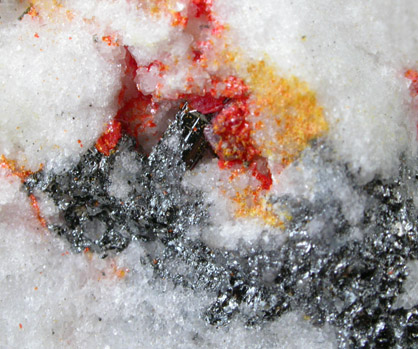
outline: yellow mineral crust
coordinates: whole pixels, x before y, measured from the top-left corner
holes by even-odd
[[[237,191],[235,195],[232,200],[236,203],[236,207],[235,214],[236,217],[244,217],[257,219],[261,219],[265,223],[273,227],[283,228],[284,226],[282,219],[277,216],[272,210],[272,206],[260,192],[254,191],[252,187],[248,187],[241,191]]]
[[[254,111],[255,119],[260,118],[261,122],[257,122],[258,130],[254,131],[254,136],[263,156],[281,164],[281,170],[292,163],[309,144],[314,139],[324,135],[328,129],[328,125],[324,117],[322,107],[318,105],[315,94],[306,83],[294,77],[288,79],[278,76],[274,68],[263,60],[256,63],[250,63],[247,68],[248,76],[248,84],[254,96]]]
[[[257,62],[244,63],[240,56],[231,52],[225,52],[224,58],[228,64],[237,70],[240,76],[244,78],[252,95],[250,99],[251,103],[253,129],[252,136],[255,140],[261,155],[268,159],[273,177],[298,158],[300,154],[309,144],[313,140],[326,134],[328,130],[328,124],[324,117],[322,108],[317,102],[315,92],[309,89],[308,84],[295,77],[285,78],[278,75],[275,67],[269,64],[264,60]],[[273,211],[272,206],[268,201],[268,191],[248,186],[243,189],[237,189],[232,200],[236,205],[235,216],[240,217],[257,218],[262,220],[270,226],[283,227],[283,221],[292,219],[284,213],[279,214]],[[232,186],[235,184],[230,181]]]

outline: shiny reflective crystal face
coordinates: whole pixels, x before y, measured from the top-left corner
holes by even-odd
[[[0,3],[0,52],[0,239],[0,300],[5,306],[4,325],[0,320],[0,335],[11,347],[34,340],[42,347],[64,342],[71,346],[87,345],[95,332],[94,346],[127,346],[253,347],[414,347],[418,334],[418,305],[413,295],[416,278],[417,241],[417,112],[418,70],[415,44],[409,34],[417,31],[418,5],[410,1],[377,9],[370,5],[305,1],[289,4],[266,1],[261,9],[250,1],[199,0],[163,1],[40,1]]]

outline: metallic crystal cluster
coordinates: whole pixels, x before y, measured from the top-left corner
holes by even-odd
[[[206,320],[213,325],[226,325],[235,315],[251,326],[261,325],[265,321],[273,320],[289,310],[301,310],[317,326],[329,323],[337,328],[341,348],[365,347],[378,348],[418,348],[418,304],[410,309],[395,309],[393,305],[407,275],[405,265],[409,260],[418,258],[418,233],[416,223],[416,208],[412,199],[411,188],[417,185],[418,174],[402,159],[399,177],[394,181],[375,180],[365,185],[359,185],[351,178],[351,187],[366,198],[364,218],[354,227],[362,233],[360,240],[349,238],[353,228],[341,212],[341,202],[337,200],[319,201],[314,203],[289,197],[271,198],[272,204],[286,206],[293,218],[286,228],[288,237],[285,243],[274,250],[266,249],[261,245],[243,245],[235,250],[214,249],[199,240],[188,237],[185,232],[193,226],[204,230],[209,223],[209,210],[199,192],[187,189],[181,184],[186,168],[184,159],[189,157],[193,145],[185,142],[184,116],[189,112],[183,108],[148,158],[139,154],[130,138],[123,137],[114,153],[107,157],[92,148],[75,167],[59,175],[39,172],[26,181],[27,190],[35,195],[40,192],[48,193],[58,207],[61,215],[59,222],[49,226],[68,240],[75,250],[81,251],[87,247],[103,254],[110,250],[122,251],[132,239],[139,239],[148,252],[148,262],[157,276],[169,279],[175,284],[208,292],[214,299],[213,303],[204,313]],[[127,198],[122,200],[109,194],[110,177],[115,168],[122,171],[120,159],[124,154],[130,154],[140,169],[133,177],[126,176],[126,183],[130,189]],[[322,231],[314,236],[307,231],[307,224],[314,217],[328,211],[332,213]],[[321,151],[323,145],[317,144],[319,158],[326,156],[326,151]],[[333,164],[340,167],[344,170],[344,164]]]
[[[99,252],[109,250],[123,251],[132,239],[154,240],[161,236],[162,239],[173,239],[192,224],[198,224],[204,215],[200,195],[183,188],[180,182],[187,167],[183,160],[193,148],[184,141],[185,126],[182,120],[187,111],[183,110],[169,128],[162,139],[148,157],[141,155],[135,148],[134,142],[125,135],[119,143],[117,150],[109,156],[105,156],[93,148],[86,153],[75,167],[61,174],[39,172],[30,177],[25,183],[29,192],[36,195],[40,192],[47,193],[54,201],[61,213],[61,223],[52,225],[48,228],[56,231],[67,239],[76,251],[82,251],[86,248]],[[128,197],[122,200],[110,195],[109,190],[111,183],[110,177],[113,171],[123,171],[122,157],[128,154],[139,169],[132,177],[124,176],[125,184],[129,189]]]

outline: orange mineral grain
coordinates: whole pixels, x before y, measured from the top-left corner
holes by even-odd
[[[121,132],[121,123],[117,121],[113,120],[107,126],[106,130],[98,140],[95,146],[98,151],[104,155],[109,156],[111,152],[116,146],[118,142],[122,135]]]

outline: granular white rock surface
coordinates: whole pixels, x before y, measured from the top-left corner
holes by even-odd
[[[399,308],[402,307],[406,309],[410,309],[413,306],[418,303],[418,261],[414,260],[408,263],[406,267],[407,268],[408,276],[405,283],[403,285],[403,292],[398,298],[394,306]]]
[[[106,123],[116,112],[115,105],[116,95],[120,87],[119,81],[120,68],[110,56],[106,57],[104,52],[99,52],[91,36],[85,31],[81,30],[80,25],[67,23],[44,25],[25,17],[18,25],[7,25],[0,27],[0,103],[1,107],[0,122],[0,144],[1,152],[4,156],[17,160],[28,169],[37,170],[42,162],[48,168],[63,169],[68,162],[76,160],[83,147],[90,147],[102,132]]]
[[[248,329],[238,319],[225,329],[209,326],[202,317],[202,310],[210,304],[208,296],[155,279],[149,266],[141,263],[143,252],[139,243],[134,243],[123,253],[103,260],[89,253],[78,255],[68,252],[68,246],[39,225],[19,179],[2,167],[0,174],[0,348],[56,348],[61,347],[128,348],[241,348],[333,348],[337,346],[334,330],[328,327],[314,328],[301,313],[293,312],[260,327]],[[400,1],[390,0],[369,2],[316,0],[281,1],[213,0],[215,17],[226,26],[225,39],[229,46],[256,60],[267,57],[276,67],[278,74],[288,77],[294,75],[306,82],[316,94],[330,128],[323,140],[334,149],[334,160],[346,163],[349,174],[364,183],[377,176],[388,177],[396,175],[400,153],[416,154],[416,125],[418,113],[409,94],[409,81],[402,76],[407,69],[417,68],[418,54],[418,2],[410,0]],[[82,153],[93,145],[117,110],[117,99],[122,79],[122,45],[130,46],[134,57],[144,66],[161,57],[178,65],[168,76],[162,93],[170,96],[184,92],[186,73],[195,74],[198,86],[206,73],[189,67],[192,36],[171,25],[171,19],[164,15],[153,17],[133,5],[133,1],[64,1],[57,20],[47,16],[41,19],[27,15],[21,21],[17,20],[25,3],[0,0],[0,154],[31,170],[37,170],[42,164],[47,170],[61,171],[77,161]],[[355,223],[362,217],[363,198],[350,188],[343,173],[318,169],[318,162],[311,161],[308,148],[301,163],[290,167],[274,179],[274,194],[301,195],[310,200],[333,193],[343,204],[343,213],[348,221]],[[216,182],[222,177],[214,166],[207,164],[197,168],[195,184],[208,192],[208,200],[221,203],[213,211],[213,220],[223,228],[202,238],[214,246],[232,248],[240,239],[256,242],[264,228],[253,221],[236,221],[217,190]],[[137,83],[142,92],[152,91],[161,81],[148,70]],[[95,39],[115,32],[120,39],[121,46],[109,46]],[[406,295],[414,289],[416,265],[411,263]],[[118,188],[114,178],[112,190],[122,198],[126,188]],[[416,297],[410,301],[404,297],[403,304],[416,304]],[[187,1],[171,2],[180,9]],[[44,206],[44,213],[47,217],[51,208]],[[141,5],[150,1],[137,1]]]

